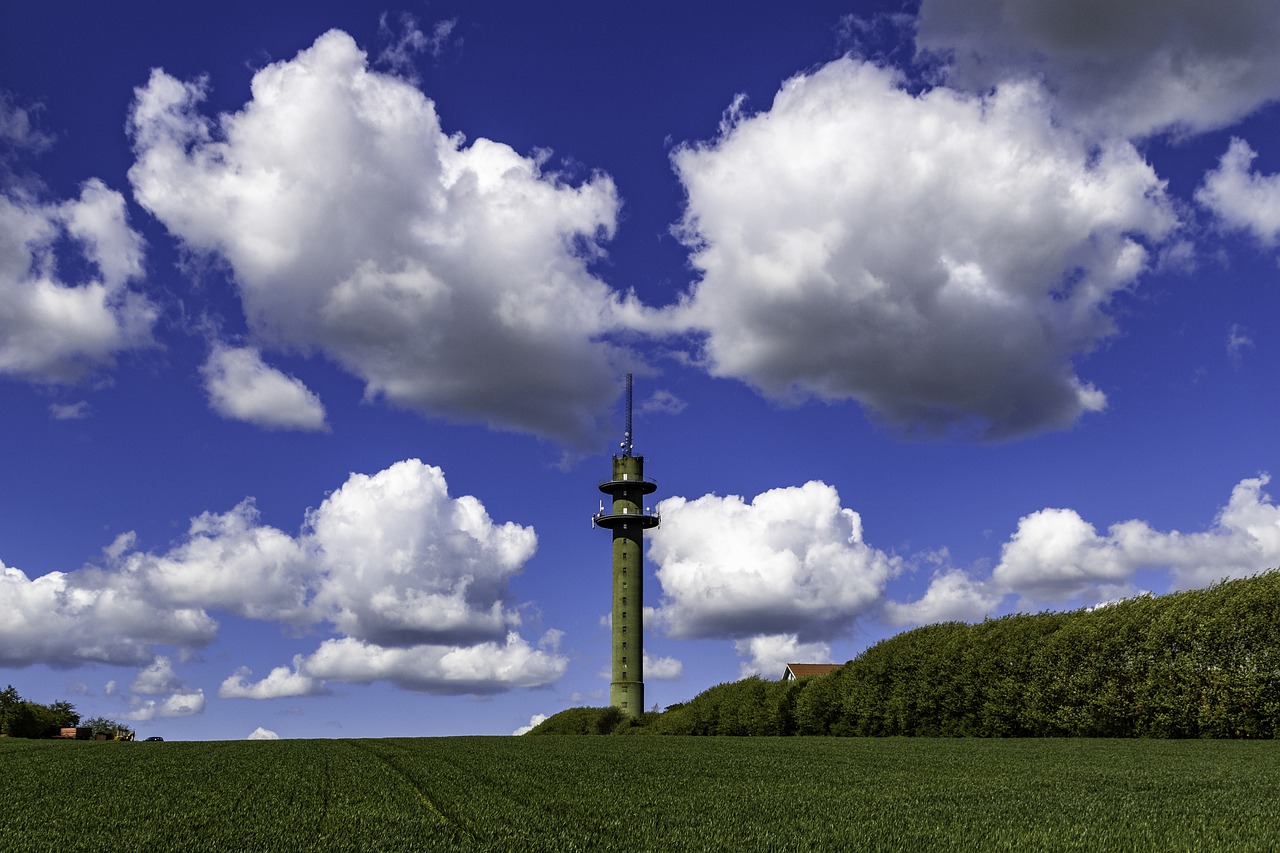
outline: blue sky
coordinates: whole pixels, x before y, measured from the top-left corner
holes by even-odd
[[[588,522],[622,430],[622,375],[635,373],[636,435],[664,522],[648,539],[646,698],[660,707],[755,670],[774,678],[786,661],[847,660],[878,639],[930,621],[1087,606],[1139,593],[1191,588],[1280,565],[1280,514],[1271,497],[1278,304],[1280,13],[1268,2],[1135,2],[1096,11],[1066,0],[924,0],[918,3],[740,3],[652,3],[622,11],[587,3],[225,4],[177,9],[142,3],[7,5],[0,11],[0,568],[0,678],[39,702],[59,699],[169,738],[507,734],[565,706],[607,703],[608,540]]]

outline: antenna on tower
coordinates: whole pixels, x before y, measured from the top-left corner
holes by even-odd
[[[632,424],[632,373],[626,374],[626,398],[625,421],[625,432],[621,443],[622,453],[624,457],[632,457],[633,447]]]

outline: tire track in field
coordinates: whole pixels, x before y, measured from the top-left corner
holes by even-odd
[[[468,841],[477,844],[481,841],[473,831],[461,822],[452,819],[433,801],[428,792],[418,785],[407,771],[388,756],[381,753],[371,746],[356,740],[348,741],[356,748],[372,756],[396,774],[417,796],[429,812],[435,815],[443,825],[463,834]]]

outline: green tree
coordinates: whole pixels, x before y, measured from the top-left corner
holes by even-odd
[[[59,700],[48,706],[57,727],[67,727],[78,726],[80,721],[80,716],[71,702]]]
[[[133,731],[129,727],[108,718],[102,717],[94,717],[81,722],[82,725],[91,729],[95,736],[100,735],[105,735],[113,738],[119,733],[127,733]]]
[[[620,709],[610,706],[605,707],[580,707],[567,709],[552,716],[540,723],[526,734],[530,735],[584,735],[611,734],[624,727],[629,720]]]
[[[1146,595],[1087,610],[1012,615],[972,625],[954,622],[924,626],[878,642],[828,676],[791,683],[764,681],[758,677],[717,685],[659,715],[649,714],[626,730],[656,734],[703,735],[817,735],[1177,737],[1276,737],[1280,729],[1280,569],[1249,578],[1225,581],[1205,589],[1160,596]],[[590,730],[610,727],[592,715],[569,726]]]
[[[79,725],[80,716],[71,702],[57,701],[50,705],[45,705],[23,699],[10,683],[0,694],[0,733],[23,738],[42,738],[55,736],[61,727]]]
[[[796,735],[830,735],[840,711],[839,701],[841,682],[838,676],[841,670],[825,675],[807,677],[796,682],[799,691],[796,697],[793,711]]]
[[[11,712],[8,724],[8,732],[11,736],[21,738],[46,738],[56,736],[59,726],[55,714],[51,707],[28,701],[22,701]]]
[[[9,727],[12,714],[23,700],[14,687],[10,683],[0,694],[0,734],[9,734]]]

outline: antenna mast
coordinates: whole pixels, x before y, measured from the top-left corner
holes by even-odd
[[[625,421],[625,430],[623,440],[621,444],[622,454],[625,458],[633,455],[632,415],[633,402],[632,381],[632,373],[626,375],[626,398]]]

